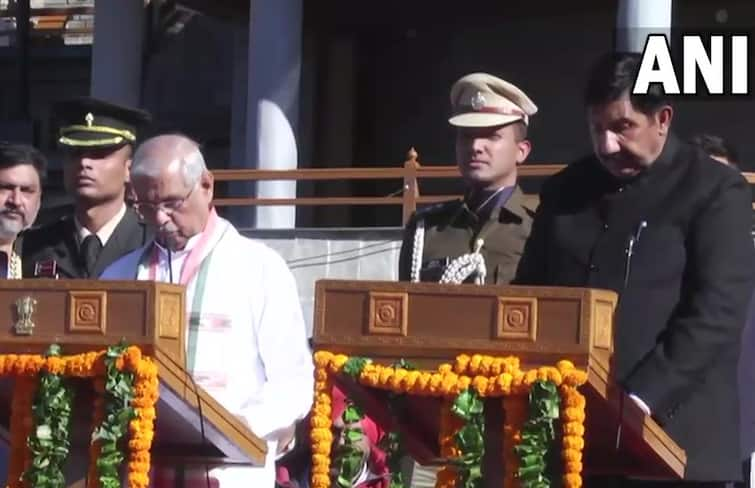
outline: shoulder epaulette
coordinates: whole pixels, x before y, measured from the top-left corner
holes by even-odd
[[[417,210],[415,214],[415,218],[426,218],[430,216],[435,215],[451,210],[455,208],[461,204],[461,199],[456,199],[458,200],[453,200],[437,203],[421,209]]]

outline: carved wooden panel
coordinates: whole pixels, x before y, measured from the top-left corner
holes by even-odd
[[[515,298],[499,297],[498,302],[497,327],[495,333],[495,339],[516,340],[525,340],[529,342],[535,342],[537,337],[537,298]]]
[[[68,295],[69,323],[69,331],[75,333],[98,333],[104,335],[106,334],[107,313],[107,293],[104,291],[70,291]]]
[[[408,320],[408,293],[380,292],[369,292],[369,315],[368,330],[369,334],[384,335],[396,335],[407,336]]]
[[[612,336],[613,304],[606,301],[598,300],[594,302],[594,324],[593,347],[608,350],[611,348]]]
[[[179,294],[162,293],[159,298],[159,306],[158,329],[159,337],[163,338],[178,339],[183,311],[181,305],[181,298]]]

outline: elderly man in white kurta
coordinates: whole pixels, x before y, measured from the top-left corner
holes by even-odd
[[[187,367],[198,384],[230,411],[245,420],[256,435],[269,443],[265,467],[216,467],[208,471],[212,487],[274,487],[275,460],[293,441],[295,423],[306,415],[311,406],[313,386],[313,363],[294,279],[283,259],[267,246],[242,236],[229,222],[219,217],[212,206],[213,182],[197,144],[184,136],[164,135],[147,140],[135,153],[130,176],[137,198],[136,210],[157,228],[155,241],[112,264],[102,275],[101,279],[125,279],[156,280],[186,285],[189,328],[187,344]],[[190,469],[180,475],[186,488],[207,486],[207,470]],[[157,469],[153,479],[155,488],[174,488],[177,474]]]

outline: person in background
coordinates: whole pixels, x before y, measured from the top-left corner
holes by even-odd
[[[268,453],[264,467],[228,466],[157,466],[155,472],[153,488],[203,488],[209,484],[218,488],[261,487],[273,488],[275,481],[275,460],[292,448],[297,423],[310,411],[314,388],[314,366],[294,277],[281,256],[265,245],[241,235],[231,223],[218,216],[213,205],[213,177],[196,142],[182,135],[167,134],[146,140],[135,152],[131,175],[136,199],[134,206],[144,220],[156,229],[155,238],[112,264],[102,273],[101,279],[152,280],[180,284],[186,286],[187,344],[187,369],[197,383],[229,411],[243,420],[255,435],[267,441]]]
[[[698,147],[714,160],[720,163],[739,169],[739,161],[738,154],[734,147],[720,136],[708,134],[698,134],[691,138],[689,142]]]
[[[452,86],[450,96],[452,117],[448,121],[456,130],[456,159],[466,190],[463,198],[435,205],[415,212],[407,223],[399,259],[399,279],[403,281],[474,282],[481,284],[508,284],[513,278],[531,226],[535,208],[525,197],[518,184],[518,167],[525,162],[533,146],[528,138],[528,129],[531,118],[537,111],[536,105],[519,87],[487,73],[474,73],[462,77]]]
[[[150,230],[126,204],[125,196],[132,156],[138,133],[150,120],[149,114],[140,110],[113,104],[92,98],[77,98],[56,104],[54,111],[60,124],[58,142],[64,153],[64,180],[67,191],[74,197],[73,215],[66,216],[57,221],[29,230],[24,237],[22,251],[24,278],[97,278],[106,267],[120,257],[148,242],[152,234]]]
[[[0,277],[11,279],[22,279],[22,261],[17,249],[22,248],[20,235],[34,223],[41,206],[42,182],[46,176],[47,160],[41,152],[29,145],[0,142]]]

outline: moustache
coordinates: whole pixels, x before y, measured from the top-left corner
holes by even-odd
[[[23,218],[21,219],[25,219],[25,215],[24,213],[17,210],[10,209],[7,209],[0,211],[0,215],[3,216],[13,215]]]
[[[174,224],[170,222],[166,222],[166,223],[159,227],[158,231],[162,233],[170,233],[177,232],[178,230],[177,226]]]

